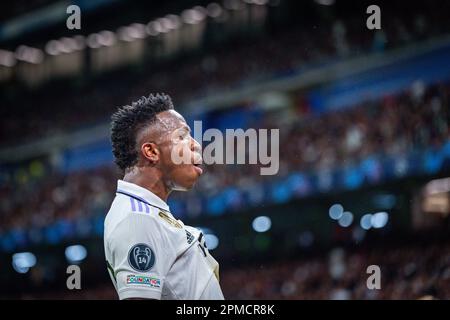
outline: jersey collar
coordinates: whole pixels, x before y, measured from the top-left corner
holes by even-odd
[[[164,210],[170,212],[170,209],[166,202],[150,191],[133,183],[127,182],[122,180],[118,180],[117,187],[117,192],[122,193],[135,198],[140,198],[144,200],[150,204],[156,207]]]

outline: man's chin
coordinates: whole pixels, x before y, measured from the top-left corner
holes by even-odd
[[[179,191],[184,192],[188,191],[193,187],[186,187],[176,186],[172,188],[172,191]]]
[[[172,190],[175,191],[188,191],[194,187],[198,179],[199,178],[195,178],[192,182],[184,184],[177,184],[172,187]]]

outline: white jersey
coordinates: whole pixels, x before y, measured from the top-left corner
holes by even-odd
[[[200,230],[189,226],[185,226],[182,221],[175,219],[170,212],[168,206],[164,201],[148,190],[137,185],[119,180],[117,194],[105,219],[104,240],[105,253],[109,272],[114,285],[120,299],[135,298],[164,299],[211,299],[220,300],[224,299],[219,283],[219,266],[216,260],[209,254],[203,235]]]

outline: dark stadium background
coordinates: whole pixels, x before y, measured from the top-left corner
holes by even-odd
[[[173,195],[169,203],[175,215],[187,224],[203,228],[211,251],[221,265],[221,284],[227,299],[450,299],[450,241],[449,237],[450,147],[449,123],[450,85],[450,6],[448,1],[379,1],[305,0],[143,1],[101,0],[82,1],[19,0],[0,3],[0,298],[47,299],[117,299],[107,272],[103,248],[103,220],[114,194],[118,172],[113,164],[109,141],[109,117],[115,109],[151,92],[166,92],[173,97],[177,109],[190,121],[203,120],[204,128],[280,128],[280,170],[276,176],[259,176],[259,166],[229,165],[208,166],[201,182],[189,193]],[[81,30],[67,30],[65,8],[72,3],[81,6]],[[77,263],[82,270],[81,290],[66,289],[66,267]],[[381,30],[366,29],[366,7],[376,3],[381,9]],[[367,266],[381,266],[381,290],[366,289]]]

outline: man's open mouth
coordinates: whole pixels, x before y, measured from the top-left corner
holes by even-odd
[[[193,165],[196,169],[197,172],[200,176],[203,172],[203,169],[201,164],[193,164]]]

